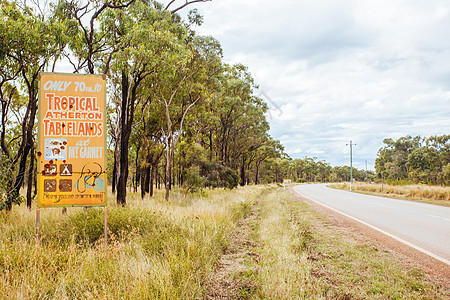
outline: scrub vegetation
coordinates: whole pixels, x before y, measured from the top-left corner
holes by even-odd
[[[70,208],[66,214],[55,208],[41,210],[41,243],[35,244],[35,214],[24,205],[11,212],[1,211],[0,216],[0,286],[2,299],[205,299],[224,294],[227,298],[262,299],[444,299],[449,296],[444,287],[429,282],[421,270],[406,268],[398,263],[387,253],[368,244],[361,244],[348,233],[342,232],[287,191],[277,186],[260,185],[228,190],[207,190],[185,196],[181,191],[173,190],[173,200],[166,202],[163,191],[157,191],[153,198],[141,200],[139,194],[130,192],[127,207],[117,206],[113,200],[108,208],[109,240],[106,249],[103,240],[103,211],[99,209]]]
[[[375,195],[392,197],[396,198],[405,199],[440,205],[450,206],[450,187],[446,186],[411,185],[401,185],[367,183],[355,182],[357,183],[352,184],[352,191]],[[329,185],[334,188],[349,190],[349,183],[342,183],[340,184]]]

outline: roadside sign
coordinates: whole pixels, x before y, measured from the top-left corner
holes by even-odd
[[[38,159],[38,207],[83,206],[105,206],[107,185],[106,176],[106,109],[106,75],[87,75],[56,73],[41,73],[39,82],[38,145],[37,155]]]

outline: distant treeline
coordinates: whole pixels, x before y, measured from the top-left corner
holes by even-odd
[[[375,168],[376,172],[356,169],[352,169],[352,176],[355,181],[386,181],[394,184],[415,183],[445,185],[450,185],[450,135],[442,135],[440,136],[432,136],[427,138],[406,136],[400,138],[395,141],[390,138],[383,140],[384,146],[379,149],[375,163]],[[272,168],[275,170],[275,175],[270,176],[271,180],[280,182],[280,178],[290,178],[297,182],[331,182],[350,181],[350,166],[338,166],[332,167],[325,161],[307,157],[303,159],[291,159],[287,157],[280,157]]]
[[[350,166],[336,166],[332,167],[330,164],[323,160],[319,160],[315,157],[306,157],[302,159],[291,159],[286,157],[278,159],[275,165],[275,172],[269,178],[273,179],[273,181],[280,182],[284,178],[288,178],[296,182],[335,182],[350,181]],[[352,179],[358,181],[372,181],[375,177],[374,171],[359,170],[353,167],[352,170]]]
[[[406,180],[417,183],[449,185],[450,181],[450,135],[442,135],[440,136],[432,136],[427,138],[423,138],[419,136],[414,137],[408,136],[399,138],[395,141],[389,138],[382,142],[386,145],[379,150],[377,158],[375,162],[375,166],[378,178],[401,181]]]

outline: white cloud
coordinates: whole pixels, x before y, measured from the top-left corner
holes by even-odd
[[[419,135],[450,134],[450,28],[450,3],[446,0],[369,0],[365,1],[353,0],[336,1],[328,0],[290,0],[268,1],[214,0],[197,6],[204,15],[205,22],[198,32],[215,36],[222,43],[226,61],[232,63],[240,62],[248,66],[260,88],[256,93],[265,92],[276,105],[268,104],[272,109],[269,114],[272,136],[281,140],[292,157],[316,156],[333,164],[346,164],[348,160],[348,148],[345,144],[352,140],[358,144],[354,150],[355,165],[365,165],[365,159],[372,167],[383,139],[388,137],[397,138],[407,135]]]

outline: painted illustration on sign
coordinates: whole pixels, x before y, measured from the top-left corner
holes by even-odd
[[[72,164],[61,164],[60,167],[60,171],[61,169],[60,174],[62,176],[72,176]]]
[[[84,192],[88,189],[93,189],[97,191],[101,191],[104,190],[104,181],[100,176],[102,173],[102,168],[100,164],[96,163],[89,163],[83,167],[81,174],[74,186],[80,193]]]
[[[105,77],[100,75],[87,75],[52,73],[41,73],[39,87],[39,120],[38,157],[39,161],[38,184],[38,207],[65,206],[106,206],[106,178],[105,131],[106,127],[105,114],[106,99],[105,86]]]
[[[46,138],[45,141],[45,152],[44,158],[47,160],[57,160],[55,159],[65,160],[67,157],[67,139],[61,138]]]

